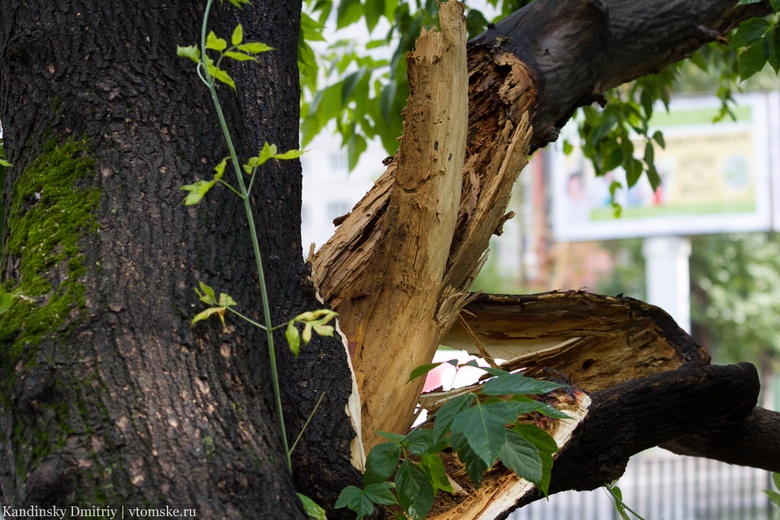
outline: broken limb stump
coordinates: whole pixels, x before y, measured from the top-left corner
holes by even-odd
[[[529,5],[522,15],[476,39],[468,47],[468,117],[465,129],[465,148],[457,190],[439,174],[443,141],[431,138],[426,116],[443,125],[455,124],[456,117],[439,118],[419,109],[417,96],[439,99],[438,90],[415,91],[407,109],[402,148],[374,187],[339,226],[334,237],[311,258],[314,279],[323,298],[340,313],[339,322],[352,357],[362,404],[360,420],[366,449],[377,442],[374,430],[408,432],[421,385],[405,385],[410,370],[431,360],[441,338],[476,338],[490,348],[490,342],[502,343],[500,334],[480,334],[488,331],[461,311],[464,307],[479,318],[481,304],[514,297],[475,296],[467,290],[483,263],[489,239],[503,224],[512,184],[525,163],[528,150],[555,139],[558,129],[577,107],[599,99],[604,89],[654,71],[715,38],[739,20],[766,8],[766,1],[750,8],[716,0],[694,2],[703,9],[673,19],[682,25],[696,19],[703,27],[687,40],[673,36],[681,29],[672,26],[664,39],[656,41],[646,69],[632,47],[612,43],[641,32],[641,15],[633,26],[628,17],[629,1],[539,1]],[[696,369],[708,374],[716,394],[721,367],[708,367],[709,357],[662,311],[639,301],[573,292],[532,296],[521,305],[524,314],[512,310],[499,319],[514,326],[509,367],[541,376],[550,368],[596,396],[615,387],[632,393],[634,383],[646,393],[637,392],[631,405],[641,407],[642,398],[653,413],[661,413],[662,402],[674,413],[675,401],[655,398],[665,396],[663,389],[644,385],[647,378],[681,377],[681,393],[699,383],[684,378]],[[469,500],[502,505],[490,509],[493,519],[517,506],[514,483],[510,492],[500,484],[491,496],[476,490]],[[443,5],[442,34],[450,34],[450,22],[462,23],[462,11],[452,2]],[[444,518],[487,518],[479,507]],[[661,442],[685,439],[693,430],[670,430]],[[712,428],[731,411],[712,410]],[[411,66],[421,65],[425,50],[410,57]],[[491,473],[498,479],[515,478],[497,467]],[[462,315],[468,332],[451,326]],[[526,46],[519,28],[534,36]],[[583,453],[597,448],[596,442],[583,444]],[[621,71],[618,64],[636,62],[637,66]],[[625,446],[626,453],[640,444],[634,440]],[[607,407],[597,413],[609,420]],[[426,208],[437,207],[434,220]],[[582,34],[565,28],[588,28]],[[403,172],[413,158],[416,167]],[[412,70],[412,86],[420,77]],[[608,477],[620,464],[601,474]],[[426,228],[433,236],[420,238]],[[609,401],[620,410],[621,401]],[[450,514],[446,507],[435,514]]]
[[[441,32],[424,32],[417,42],[417,50],[408,57],[410,96],[405,112],[404,134],[399,151],[386,174],[341,227],[341,232],[313,259],[313,269],[320,292],[340,314],[340,326],[347,337],[363,406],[362,419],[363,442],[368,446],[375,444],[377,430],[407,431],[414,418],[413,410],[424,381],[399,386],[398,380],[417,366],[431,361],[440,337],[449,327],[449,317],[441,315],[438,291],[445,273],[461,191],[461,174],[466,146],[467,98],[465,27],[462,4],[451,3],[441,6]]]
[[[465,350],[478,356],[480,351],[476,342],[492,357],[506,360],[502,366],[506,370],[526,369],[529,375],[545,375],[545,369],[551,369],[563,375],[574,385],[588,392],[599,390],[636,378],[680,367],[685,362],[709,362],[709,357],[662,309],[632,298],[610,297],[579,291],[555,291],[529,295],[475,295],[464,309],[463,320],[455,323],[442,341],[445,345]]]

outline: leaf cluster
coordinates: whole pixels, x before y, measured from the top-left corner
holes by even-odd
[[[242,199],[248,196],[254,183],[256,170],[261,166],[271,159],[280,160],[291,160],[301,157],[306,151],[293,149],[279,154],[276,145],[265,142],[258,155],[250,158],[242,167],[244,173],[251,177],[249,184],[244,193],[226,181],[222,179],[229,157],[223,158],[221,162],[215,167],[215,174],[211,180],[199,180],[192,184],[182,186],[181,190],[189,192],[184,201],[184,205],[193,205],[198,204],[210,189],[217,183],[221,183],[237,195]]]
[[[602,109],[584,106],[578,119],[580,136],[584,144],[583,153],[591,162],[597,175],[604,175],[618,167],[626,172],[627,186],[613,183],[611,190],[613,197],[617,189],[632,187],[645,174],[654,190],[662,183],[654,162],[654,145],[664,146],[662,132],[650,130],[653,112],[660,104],[668,110],[670,91],[682,89],[689,76],[680,72],[692,70],[687,64],[679,63],[668,66],[656,75],[644,77],[618,89],[605,93],[606,106]],[[726,36],[727,45],[717,42],[703,47],[690,58],[689,63],[704,74],[717,77],[716,95],[721,99],[721,108],[713,123],[728,117],[734,117],[731,107],[734,103],[733,94],[744,89],[744,82],[769,65],[777,74],[780,69],[780,36],[778,32],[780,14],[775,13],[767,17],[748,19]],[[780,0],[773,0],[769,3],[775,11],[780,7]],[[739,4],[756,3],[760,0],[741,0]],[[613,203],[618,214],[620,208]]]
[[[255,55],[273,50],[273,48],[263,43],[257,42],[243,42],[243,26],[239,23],[235,28],[230,39],[230,47],[226,40],[217,36],[213,30],[208,33],[205,40],[200,47],[195,45],[177,47],[177,55],[185,57],[198,64],[198,71],[201,79],[208,87],[216,81],[229,85],[234,91],[236,89],[234,81],[225,69],[221,65],[224,58],[236,61],[257,61]],[[246,0],[230,0],[233,5],[240,3],[250,3]],[[217,53],[216,61],[207,54],[209,50]],[[202,73],[204,62],[206,73]]]
[[[371,514],[376,506],[400,505],[407,516],[415,520],[423,518],[431,511],[437,491],[453,493],[453,487],[446,473],[441,453],[447,451],[456,453],[472,482],[479,486],[487,472],[496,462],[500,462],[519,476],[533,483],[544,493],[548,490],[553,455],[558,449],[555,440],[543,429],[520,418],[534,412],[558,419],[568,418],[554,407],[528,397],[560,389],[563,385],[497,369],[478,367],[473,360],[460,366],[456,360],[444,362],[457,367],[470,366],[484,369],[491,377],[477,390],[452,397],[432,415],[432,427],[418,428],[406,435],[384,432],[377,432],[390,441],[376,445],[367,456],[363,489],[350,485],[341,492],[335,507],[346,507],[357,513],[359,519]],[[432,363],[416,368],[410,376],[410,381],[425,374],[443,363]]]

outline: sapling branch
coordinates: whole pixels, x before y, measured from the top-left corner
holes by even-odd
[[[289,448],[283,412],[273,331],[286,325],[286,334],[290,348],[297,357],[299,350],[301,335],[305,344],[309,343],[313,331],[322,336],[333,335],[333,327],[327,324],[335,315],[333,311],[325,310],[303,313],[284,325],[275,328],[271,321],[270,306],[258,236],[249,194],[254,182],[258,167],[270,159],[285,160],[299,158],[303,152],[294,149],[279,154],[275,145],[265,143],[258,156],[250,158],[247,164],[241,165],[233,141],[217,92],[217,81],[228,85],[235,90],[235,83],[227,72],[221,68],[223,59],[228,58],[237,61],[257,61],[253,55],[273,50],[270,46],[259,42],[243,43],[243,29],[239,23],[231,35],[231,46],[212,31],[208,32],[208,19],[214,0],[207,0],[201,30],[200,46],[178,47],[177,54],[197,63],[197,74],[209,91],[229,153],[215,168],[216,173],[211,181],[199,181],[181,188],[189,193],[184,201],[185,205],[197,204],[218,181],[242,200],[249,229],[259,283],[263,319],[261,324],[231,307],[237,304],[230,296],[222,293],[217,300],[214,290],[202,282],[196,291],[201,301],[212,306],[194,316],[192,325],[216,314],[225,325],[224,314],[228,311],[265,331],[270,365],[272,383],[281,439],[288,469],[292,473],[291,453],[293,448]],[[227,161],[231,162],[237,183],[237,187],[222,179]],[[248,0],[229,0],[237,8]],[[216,63],[208,54],[208,50],[219,53]],[[301,323],[305,326],[302,335],[297,330],[296,323]],[[242,169],[251,177],[247,187]],[[309,424],[310,416],[303,429]],[[294,443],[300,439],[302,431]]]

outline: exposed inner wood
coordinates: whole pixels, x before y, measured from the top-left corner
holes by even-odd
[[[405,433],[412,423],[422,381],[404,385],[410,370],[431,360],[440,341],[508,360],[504,368],[524,368],[532,375],[560,375],[592,393],[595,405],[585,412],[584,400],[575,403],[577,426],[574,436],[562,436],[560,462],[554,471],[555,488],[591,489],[622,473],[629,456],[646,447],[685,438],[705,423],[716,430],[745,415],[756,405],[752,396],[758,381],[744,368],[708,367],[708,357],[662,310],[631,299],[603,297],[577,292],[522,297],[473,295],[467,291],[482,264],[490,236],[503,226],[512,184],[525,164],[529,148],[555,139],[559,127],[577,106],[597,100],[604,88],[634,78],[621,76],[610,63],[642,61],[611,46],[612,39],[635,33],[619,22],[612,33],[604,2],[540,0],[471,45],[466,62],[462,5],[451,2],[441,5],[442,34],[424,33],[409,61],[411,96],[406,110],[403,145],[375,186],[339,226],[333,238],[311,257],[313,278],[325,300],[338,312],[352,358],[362,402],[361,419],[364,446],[369,449],[377,442],[376,429]],[[499,465],[492,469],[479,489],[460,479],[456,461],[451,461],[451,477],[462,491],[435,511],[441,520],[504,517],[512,508],[537,498],[537,492]],[[662,41],[652,63],[658,67],[712,39],[740,13],[720,1],[717,29],[699,31],[697,41]],[[708,406],[686,415],[699,393],[728,395],[736,408]],[[591,464],[588,481],[570,482],[583,475],[576,465]],[[440,396],[423,396],[423,404],[434,409]],[[605,450],[604,442],[617,430],[622,436]],[[644,422],[643,431],[635,431],[631,412]],[[606,0],[619,14],[624,0]],[[632,68],[630,74],[642,75],[652,71]],[[679,407],[678,396],[684,396],[686,405]],[[459,155],[458,142],[466,149]]]
[[[529,375],[541,376],[558,374],[589,393],[633,379],[676,368],[687,362],[707,363],[710,357],[662,309],[634,299],[603,296],[579,291],[557,291],[533,295],[478,295],[464,310],[462,318],[490,356],[505,360],[501,367],[508,370],[527,368]],[[456,323],[442,340],[444,344],[479,355],[479,348],[461,321]]]
[[[431,360],[445,332],[458,317],[469,296],[467,290],[483,262],[490,236],[502,225],[513,182],[526,162],[531,129],[526,116],[535,99],[531,72],[516,57],[486,49],[470,55],[467,69],[465,45],[465,24],[460,3],[441,4],[442,34],[426,33],[418,43],[418,49],[409,59],[411,95],[405,115],[406,122],[401,148],[373,189],[360,201],[331,238],[311,259],[314,279],[320,293],[340,315],[340,325],[347,337],[361,395],[364,443],[368,449],[376,442],[375,430],[406,432],[411,425],[422,382],[402,384],[412,369]]]
[[[320,292],[340,314],[340,325],[348,339],[363,405],[362,416],[364,443],[369,446],[375,443],[377,430],[403,431],[411,425],[414,406],[422,383],[399,386],[398,381],[415,367],[430,361],[439,339],[449,324],[441,322],[438,293],[446,268],[461,197],[461,175],[466,147],[468,95],[466,77],[465,24],[462,4],[443,4],[441,11],[442,32],[424,32],[407,60],[411,94],[405,112],[404,134],[399,152],[383,177],[340,227],[336,237],[314,257],[313,266]],[[334,263],[329,256],[334,252],[338,258]]]

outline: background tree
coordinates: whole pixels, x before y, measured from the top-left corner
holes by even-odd
[[[208,174],[225,153],[206,92],[175,48],[197,38],[203,6],[192,2],[26,2],[11,0],[0,4],[0,105],[9,168],[4,193],[6,220],[3,274],[7,290],[19,292],[15,304],[1,319],[0,503],[16,505],[170,505],[196,508],[198,516],[212,518],[303,517],[296,488],[329,509],[343,486],[359,481],[360,441],[356,434],[361,418],[346,413],[354,393],[346,346],[339,340],[316,340],[296,359],[286,351],[280,355],[288,432],[299,433],[322,391],[325,397],[294,454],[292,476],[286,469],[274,413],[263,338],[250,328],[189,325],[199,301],[192,289],[201,280],[232,295],[247,315],[259,320],[252,260],[240,209],[223,189],[195,209],[183,209],[180,187]],[[502,151],[507,166],[484,171],[509,171],[500,184],[509,187],[527,150],[550,142],[575,107],[601,98],[603,91],[652,72],[723,35],[740,20],[770,13],[770,6],[710,0],[643,5],[616,0],[608,3],[539,1],[492,27],[469,48],[470,66],[487,86],[522,86],[509,92],[487,89],[469,108],[484,110],[469,134]],[[618,473],[626,458],[644,446],[679,439],[696,425],[716,426],[753,417],[757,382],[749,366],[715,367],[695,364],[593,393],[594,406],[557,461],[553,490],[598,485]],[[226,34],[240,21],[249,37],[278,49],[263,55],[257,68],[232,68],[237,94],[224,87],[219,93],[242,155],[254,154],[264,142],[296,149],[299,117],[298,54],[301,3],[266,1],[241,9],[220,9],[211,22],[217,33]],[[273,299],[272,321],[282,323],[306,309],[320,307],[300,251],[300,168],[295,162],[270,163],[259,174],[254,206]],[[464,288],[504,210],[496,202],[482,221],[449,214],[467,235],[459,235],[446,282]],[[699,352],[657,311],[637,303],[622,303],[664,328],[658,337],[675,341],[678,366]],[[745,428],[767,436],[750,455],[764,464],[775,464],[770,416]],[[674,389],[629,422],[615,411],[637,409],[652,388]],[[649,437],[627,430],[604,452],[604,434],[632,424],[656,424]],[[383,413],[408,420],[406,409],[419,397],[407,390]],[[403,387],[403,371],[385,387],[359,396],[365,400]],[[668,408],[704,392],[712,398],[695,409]],[[399,335],[414,326],[447,328],[415,317],[418,321],[394,326]],[[580,296],[538,298],[542,304],[568,305]],[[746,464],[744,446],[736,443],[727,454]],[[677,443],[709,456],[708,442]],[[506,142],[496,139],[495,124],[517,136]],[[387,2],[384,12],[406,13],[405,6]],[[342,307],[342,324],[362,325]],[[354,13],[356,2],[345,2],[338,11]],[[454,154],[477,155],[474,141],[468,151],[452,149]],[[321,261],[335,274],[346,272]],[[472,183],[466,193],[481,194]],[[389,360],[379,356],[376,369]]]

